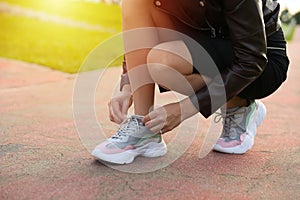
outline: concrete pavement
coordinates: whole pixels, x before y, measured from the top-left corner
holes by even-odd
[[[268,116],[259,129],[253,149],[244,155],[228,155],[212,152],[202,159],[198,158],[203,135],[199,134],[194,138],[193,143],[181,157],[170,165],[157,171],[146,173],[125,173],[96,162],[84,145],[77,132],[73,117],[72,104],[72,98],[75,76],[66,74],[35,65],[3,59],[0,60],[0,199],[138,199],[300,199],[300,135],[299,131],[300,99],[299,79],[300,75],[300,59],[299,55],[300,43],[300,28],[298,27],[293,41],[288,45],[291,64],[288,79],[280,89],[273,95],[263,100],[268,109]],[[96,102],[100,120],[107,120],[106,103],[100,99]],[[118,74],[121,69],[113,68],[106,73]],[[110,95],[110,91],[106,91],[104,87],[100,94]],[[142,162],[140,158],[135,162]]]

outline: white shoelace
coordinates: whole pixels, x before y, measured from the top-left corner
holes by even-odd
[[[238,114],[242,114],[246,111],[245,109],[241,110],[239,109],[236,111],[228,113],[216,112],[216,117],[215,115],[214,121],[215,123],[219,123],[223,118],[222,124],[223,122],[223,129],[222,136],[225,137],[229,137],[231,127],[232,128],[240,127],[243,131],[246,131],[244,127],[240,126],[235,120],[236,118],[234,117]]]
[[[137,119],[133,117],[129,117],[121,123],[119,128],[115,135],[114,134],[111,138],[116,140],[121,139],[125,136],[129,134],[133,133],[140,130],[138,119]]]

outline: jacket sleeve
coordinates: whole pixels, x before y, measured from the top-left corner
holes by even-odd
[[[228,26],[232,43],[234,54],[234,59],[231,65],[218,76],[215,77],[209,84],[202,88],[193,95],[190,98],[201,114],[206,118],[227,102],[228,100],[237,95],[247,86],[257,78],[258,78],[263,71],[267,63],[266,52],[266,37],[262,9],[262,0],[219,0],[224,11],[226,22]]]

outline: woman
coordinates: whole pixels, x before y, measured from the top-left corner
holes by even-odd
[[[132,162],[136,156],[157,157],[165,154],[167,150],[161,134],[170,131],[176,127],[183,121],[199,112],[205,117],[209,116],[221,107],[221,116],[223,120],[223,129],[221,137],[214,146],[214,150],[226,153],[243,154],[253,146],[256,130],[265,117],[266,109],[262,102],[256,100],[272,94],[285,80],[289,62],[286,52],[286,42],[278,21],[279,5],[275,0],[208,0],[204,1],[186,0],[122,0],[124,38],[126,63],[123,67],[123,73],[121,83],[121,95],[112,99],[109,104],[110,118],[114,122],[122,124],[116,134],[96,147],[92,154],[99,159],[120,164]],[[174,90],[189,95],[186,99],[152,110],[154,101],[154,83],[158,83],[162,89]],[[199,56],[199,51],[195,49],[195,45],[176,31],[185,34],[200,44],[207,52],[217,67],[217,71],[211,66],[203,66],[203,56]],[[135,114],[123,122],[126,118],[127,111],[131,104],[133,99]],[[169,78],[172,70],[186,79],[180,81]],[[183,81],[187,81],[192,89],[180,88]],[[146,80],[143,85],[139,85],[139,79]],[[155,31],[146,27],[156,27]],[[138,36],[144,40],[138,40]],[[135,48],[137,46],[145,48]]]

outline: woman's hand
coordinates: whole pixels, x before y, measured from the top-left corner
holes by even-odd
[[[187,98],[179,102],[168,104],[159,108],[155,109],[143,118],[143,124],[155,133],[159,133],[161,134],[172,130],[178,126],[181,122],[190,117],[198,113],[198,111],[192,103],[189,98]]]
[[[154,110],[147,115],[143,118],[143,124],[153,132],[156,133],[161,133],[161,134],[169,131],[173,129],[178,126],[181,122],[181,113],[180,104],[178,103],[171,103],[173,104],[168,104],[162,107],[160,107]]]
[[[109,102],[108,104],[109,110],[109,117],[111,121],[119,124],[123,122],[126,119],[128,110],[132,104],[132,97],[130,89],[129,90],[130,86],[126,88],[127,85],[126,84],[123,88],[122,93],[117,96],[113,97]]]

